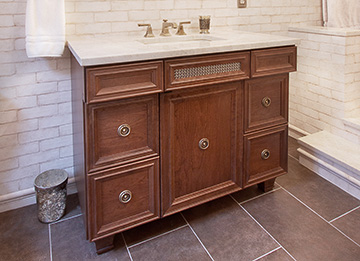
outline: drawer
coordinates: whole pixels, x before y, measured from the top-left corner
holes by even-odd
[[[260,50],[256,50],[251,52],[251,77],[257,77],[285,73],[296,71],[296,46],[286,47],[275,48]]]
[[[170,59],[165,61],[165,89],[169,90],[186,88],[226,82],[245,79],[249,79],[250,71],[250,52],[236,52],[234,53],[230,53],[215,55],[206,55],[188,58]]]
[[[158,94],[141,97],[131,98],[113,102],[100,103],[87,105],[88,120],[86,121],[87,127],[86,140],[87,138],[87,146],[86,151],[88,171],[92,172],[100,168],[108,167],[115,164],[124,163],[135,160],[158,155],[159,147],[159,133],[158,98]]]
[[[253,133],[244,137],[244,181],[245,187],[247,187],[284,174],[287,172],[287,152],[288,138],[287,125],[283,125],[278,127],[259,132]]]
[[[131,164],[97,173],[89,176],[89,213],[93,213],[89,216],[90,222],[90,240],[120,232],[124,230],[159,218],[160,213],[159,196],[159,175],[158,158],[143,161],[135,164]]]
[[[252,131],[264,128],[287,123],[288,119],[288,74],[283,74],[281,75],[271,76],[253,79],[245,82],[244,97],[244,110],[245,114],[244,121],[244,128],[246,133]]]
[[[141,95],[155,93],[163,92],[163,61],[155,61],[153,62],[149,62],[125,64],[120,65],[88,68],[86,70],[86,102],[91,103],[95,102],[112,100],[116,99]]]

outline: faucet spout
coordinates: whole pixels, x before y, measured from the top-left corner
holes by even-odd
[[[170,31],[169,33],[169,28],[173,28],[175,29],[177,28],[177,24],[173,22],[166,22],[168,21],[167,19],[163,19],[162,30],[160,34],[160,36],[171,36]]]

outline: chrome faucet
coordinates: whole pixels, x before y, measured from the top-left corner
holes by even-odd
[[[169,29],[170,27],[175,29],[177,28],[177,24],[176,23],[166,22],[168,21],[167,19],[163,19],[162,28],[162,32],[161,30],[160,36],[171,36],[170,31],[169,33]]]

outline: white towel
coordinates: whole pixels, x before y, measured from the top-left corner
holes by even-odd
[[[27,0],[26,17],[26,50],[28,58],[41,57],[58,57],[63,54],[65,43],[65,11],[64,0]]]
[[[360,0],[327,0],[327,7],[328,27],[339,27],[356,28],[360,28]]]

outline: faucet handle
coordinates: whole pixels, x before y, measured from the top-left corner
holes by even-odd
[[[183,24],[191,24],[191,21],[183,21],[185,22],[180,22],[179,25],[178,29],[176,33],[176,35],[186,35],[186,33],[185,33]]]
[[[147,38],[150,37],[154,37],[154,35],[152,31],[152,28],[151,24],[138,24],[139,27],[146,26],[147,26],[147,29],[145,35],[143,36]]]

